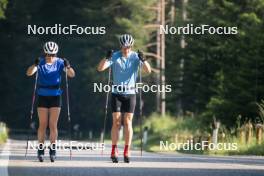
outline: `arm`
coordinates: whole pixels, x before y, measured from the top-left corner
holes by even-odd
[[[38,57],[36,60],[35,58],[34,64],[29,67],[26,72],[27,77],[28,76],[31,76],[37,71],[37,67],[40,61],[40,60]]]
[[[105,70],[110,66],[108,62],[110,58],[111,58],[113,54],[113,50],[109,50],[107,53],[105,58],[101,60],[97,67],[97,70],[100,72]]]
[[[97,70],[100,72],[106,70],[109,66],[107,63],[108,60],[105,58],[103,59],[102,59],[97,67]]]
[[[34,75],[34,74],[37,70],[37,66],[35,64],[31,66],[27,69],[26,74],[27,76],[31,76]]]
[[[66,68],[67,70],[67,76],[71,78],[75,77],[75,72],[73,68],[71,67]]]
[[[143,70],[145,73],[150,74],[151,72],[151,68],[150,64],[146,61],[144,61],[142,67],[143,65]]]
[[[68,60],[64,58],[63,61],[64,59],[64,70],[65,72],[67,68],[67,76],[71,78],[75,77],[75,73],[74,69],[70,66],[70,64]]]
[[[142,51],[138,51],[138,56],[139,60],[144,64],[142,64],[143,68],[143,71],[146,73],[150,74],[151,72],[151,67],[149,63],[145,60],[144,55]]]

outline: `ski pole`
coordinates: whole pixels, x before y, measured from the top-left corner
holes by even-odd
[[[103,133],[102,142],[104,146],[105,132],[106,124],[108,111],[108,107],[109,95],[109,90],[106,95],[105,109],[104,124],[103,129]],[[111,68],[109,68],[108,75],[108,83],[107,83],[110,87],[111,79]],[[103,153],[103,147],[102,149],[102,155]]]
[[[71,143],[71,119],[70,115],[69,100],[69,91],[68,80],[67,71],[68,71],[66,67],[65,69],[65,75],[66,91],[66,96],[67,110],[67,114],[69,126],[69,137]],[[72,159],[72,147],[70,144],[70,159]]]
[[[139,116],[140,120],[139,118],[140,128],[140,145],[141,151],[140,149],[141,153],[141,157],[142,155],[143,147],[143,143],[142,128],[142,105],[143,107],[142,100],[142,91],[140,88],[139,93]],[[141,85],[142,83],[142,73],[141,64],[139,67],[139,79]]]
[[[29,127],[31,128],[31,125],[33,117],[34,112],[35,96],[37,87],[38,75],[38,71],[37,69],[35,76],[34,91],[33,89],[32,101],[30,115],[30,123]],[[30,131],[29,129],[27,136],[27,141],[26,148],[25,157],[27,157],[28,147],[29,139]]]

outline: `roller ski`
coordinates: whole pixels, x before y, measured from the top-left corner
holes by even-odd
[[[40,143],[37,154],[37,159],[38,157],[39,162],[43,162],[44,160],[44,153],[45,149],[43,145],[41,144]]]
[[[49,154],[50,156],[50,160],[51,162],[55,162],[56,156],[56,146],[53,144],[50,148]]]

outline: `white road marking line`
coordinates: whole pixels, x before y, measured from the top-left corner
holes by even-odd
[[[0,166],[0,175],[3,176],[8,176],[8,169],[9,157],[10,153],[9,148],[10,141],[8,139],[0,155],[0,161],[1,159]]]
[[[113,168],[111,167],[125,168],[129,167],[130,168],[145,168],[154,169],[152,168],[161,169],[197,169],[201,170],[205,169],[210,170],[248,170],[246,171],[253,170],[257,170],[262,171],[264,170],[263,166],[247,166],[236,164],[219,164],[211,163],[204,165],[204,163],[198,163],[200,162],[190,164],[189,162],[174,163],[152,162],[133,162],[129,164],[125,164],[121,162],[120,164],[115,164],[110,162],[92,161],[74,161],[74,164],[72,161],[58,160],[54,163],[49,162],[48,160],[43,163],[35,162],[19,162],[22,160],[13,160],[9,165],[10,167],[31,168],[35,167],[50,168],[55,168],[59,167],[68,168]]]

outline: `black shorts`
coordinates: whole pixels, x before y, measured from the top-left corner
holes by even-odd
[[[113,93],[111,98],[111,102],[112,112],[116,112],[129,113],[134,113],[135,108],[136,104],[136,95],[134,94],[123,95],[121,94],[115,94]]]
[[[61,96],[43,96],[39,95],[38,98],[38,107],[46,108],[57,107],[61,107]]]

